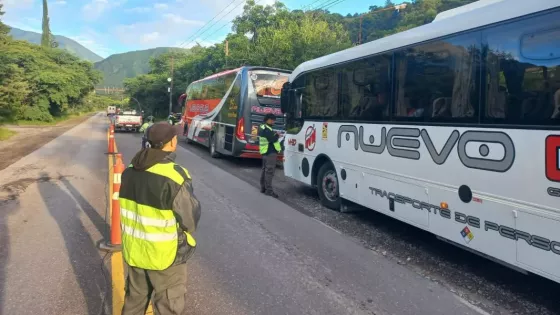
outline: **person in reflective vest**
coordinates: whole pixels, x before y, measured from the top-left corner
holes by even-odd
[[[272,182],[276,168],[277,154],[281,152],[281,145],[279,141],[279,134],[273,131],[272,127],[276,119],[275,114],[267,114],[264,118],[264,123],[260,126],[258,131],[259,141],[259,149],[263,161],[260,181],[261,189],[261,193],[277,198],[278,196],[273,189]]]
[[[149,116],[146,121],[141,127],[139,130],[139,132],[143,132],[144,133],[142,137],[142,148],[146,148],[147,141],[147,135],[149,127],[150,127],[154,124],[153,119],[154,121],[154,117],[153,116]]]
[[[145,314],[152,294],[155,313],[163,315],[182,314],[186,303],[187,260],[193,255],[196,244],[193,234],[200,218],[201,209],[200,204],[193,192],[192,181],[189,171],[174,162],[177,139],[175,128],[166,122],[153,124],[149,129],[148,138],[151,147],[140,150],[134,157],[129,167],[123,172],[119,199],[121,211],[122,249],[123,256],[128,266],[128,274],[126,282],[125,298],[122,314],[127,315]]]

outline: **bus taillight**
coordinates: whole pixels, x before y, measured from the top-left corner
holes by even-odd
[[[236,134],[237,139],[241,140],[245,140],[244,127],[244,117],[240,118],[237,125]]]

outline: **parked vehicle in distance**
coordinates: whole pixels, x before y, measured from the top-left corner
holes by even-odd
[[[273,130],[284,132],[284,120],[280,108],[280,96],[282,85],[287,81],[290,71],[263,67],[245,66],[237,69],[224,71],[191,83],[187,88],[185,111],[182,119],[187,142],[196,142],[208,147],[212,157],[223,155],[248,158],[261,158],[259,151],[259,143],[257,135],[258,126],[263,123],[264,116],[269,113],[273,113],[278,116]]]
[[[347,204],[358,204],[432,233],[440,239],[523,272],[531,272],[560,283],[560,124],[560,2],[551,0],[482,0],[438,14],[431,23],[303,63],[294,70],[282,92],[282,108],[287,117],[284,171],[286,176],[317,188],[322,204],[332,209],[343,210]]]
[[[141,114],[134,110],[130,111],[120,111],[115,117],[114,123],[115,131],[120,130],[132,131],[137,132],[140,128],[143,122],[143,118],[142,118]]]
[[[107,109],[107,116],[113,115],[116,114],[116,107],[114,106],[108,106]]]

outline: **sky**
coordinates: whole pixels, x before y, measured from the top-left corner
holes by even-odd
[[[222,41],[231,30],[231,20],[241,13],[245,0],[48,0],[51,32],[54,34],[69,37],[102,57],[106,57],[112,54],[157,47],[192,47],[197,42],[205,46]],[[4,5],[3,9],[6,13],[2,19],[5,24],[25,30],[41,33],[42,0],[0,0]],[[369,6],[383,4],[386,0],[341,0],[343,1],[329,8],[330,11],[344,14],[368,11]],[[283,3],[290,9],[315,8],[327,5],[334,0],[284,0]],[[256,0],[258,4],[272,4],[275,0]],[[206,23],[219,14],[219,15],[207,25]]]

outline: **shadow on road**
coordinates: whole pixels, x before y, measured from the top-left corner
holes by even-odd
[[[60,177],[60,181],[61,181],[72,196],[78,203],[80,207],[89,218],[95,226],[101,235],[105,237],[109,237],[109,226],[105,220],[98,212],[80,193],[71,183],[68,179],[64,177]]]
[[[90,235],[81,221],[80,216],[82,209],[87,214],[89,210],[83,208],[88,208],[95,211],[86,201],[86,205],[81,204],[80,200],[84,200],[74,188],[68,190],[73,191],[80,196],[75,199],[62,188],[57,181],[39,183],[38,187],[42,198],[49,211],[50,215],[54,218],[58,225],[66,246],[68,254],[68,258],[87,305],[87,314],[98,314],[102,303],[101,299],[106,294],[103,291],[106,287],[104,279],[99,267],[101,257]],[[99,220],[94,218],[94,225]],[[41,174],[41,176],[46,176],[46,174]]]
[[[7,278],[6,269],[9,262],[11,246],[7,220],[10,214],[14,213],[19,207],[19,200],[15,199],[15,200],[9,196],[5,198],[0,197],[0,314],[2,314],[5,303],[5,299]]]

